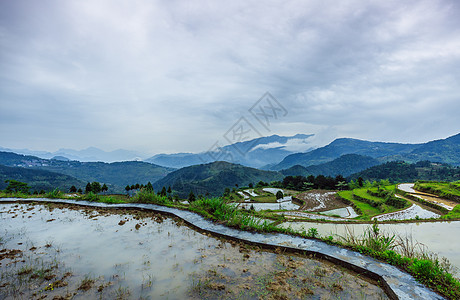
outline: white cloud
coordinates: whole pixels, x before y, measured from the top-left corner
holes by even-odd
[[[281,148],[284,150],[294,152],[304,152],[313,148],[317,147],[318,145],[312,143],[311,140],[311,136],[310,138],[300,139],[297,138],[293,139],[288,139],[285,143],[275,142],[264,144],[262,144],[258,145],[249,151],[253,151],[257,149],[268,149]]]

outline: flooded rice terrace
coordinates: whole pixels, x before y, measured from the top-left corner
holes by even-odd
[[[460,248],[460,239],[456,238],[460,229],[460,221],[446,221],[444,222],[399,223],[393,224],[379,224],[380,231],[390,234],[395,234],[402,237],[407,238],[417,245],[416,249],[425,248],[430,252],[437,254],[438,256],[447,258],[455,268],[455,275],[458,279],[460,275],[460,255],[457,253]],[[346,236],[349,231],[358,236],[362,236],[370,226],[369,224],[341,224],[327,223],[305,222],[286,222],[279,225],[279,227],[288,228],[299,231],[308,231],[309,228],[316,228],[318,232],[321,236]]]
[[[168,218],[159,214],[143,211],[98,209],[74,207],[61,204],[0,204],[0,299],[86,299],[90,298],[113,299],[228,299],[388,299],[383,291],[373,282],[332,264],[303,256],[265,250],[244,244],[215,238],[191,229],[177,219]]]

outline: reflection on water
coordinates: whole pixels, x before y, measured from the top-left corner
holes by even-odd
[[[71,281],[78,274],[96,278],[102,277],[102,281],[108,284],[100,293],[95,286],[90,297],[115,298],[121,293],[129,294],[129,298],[155,299],[160,298],[198,298],[202,295],[251,299],[256,299],[288,289],[291,293],[312,294],[319,299],[332,295],[339,298],[387,298],[379,287],[333,265],[299,256],[294,259],[287,255],[263,251],[232,242],[217,239],[197,232],[172,219],[156,214],[144,212],[125,211],[115,214],[107,210],[72,208],[61,205],[51,205],[1,204],[0,208],[1,248],[18,249],[31,256],[52,251],[56,260],[61,262],[74,274],[65,280]],[[76,298],[88,296],[76,288],[77,285],[69,283],[77,293]],[[35,291],[43,292],[43,287],[36,286]],[[0,287],[0,299],[5,290]],[[302,283],[309,282],[307,290]],[[282,283],[274,280],[279,277]],[[46,287],[48,282],[40,283]],[[260,284],[262,278],[266,284]]]
[[[459,252],[460,246],[460,241],[457,237],[460,232],[460,221],[452,221],[450,222],[433,222],[415,223],[381,224],[379,226],[382,231],[393,233],[403,236],[412,236],[413,240],[423,244],[432,252],[447,258],[454,265],[460,269],[460,256]],[[346,228],[353,230],[355,234],[361,235],[371,225],[367,224],[339,224],[325,223],[303,222],[289,222],[278,225],[285,228],[290,227],[295,230],[302,231],[312,227],[317,228],[320,235],[325,236],[337,234],[343,236],[346,234]]]

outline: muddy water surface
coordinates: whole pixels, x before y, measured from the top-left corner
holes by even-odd
[[[128,211],[77,209],[61,205],[1,204],[0,209],[0,276],[0,299],[72,299],[100,298],[105,299],[182,299],[186,298],[293,299],[307,298],[318,299],[387,299],[381,289],[373,283],[334,265],[303,256],[271,252],[211,237],[193,230],[176,220],[152,213]]]

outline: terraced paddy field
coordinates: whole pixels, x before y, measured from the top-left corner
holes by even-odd
[[[212,237],[189,228],[180,220],[152,212],[121,209],[84,208],[63,204],[27,204],[1,203],[0,208],[0,274],[1,278],[0,299],[7,299],[193,299],[299,299],[308,297],[314,299],[387,299],[386,295],[377,283],[330,263],[307,256],[266,250],[238,242]]]

